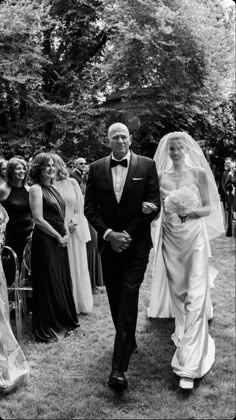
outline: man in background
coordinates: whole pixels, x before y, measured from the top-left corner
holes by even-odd
[[[74,161],[75,167],[73,171],[70,176],[76,179],[80,186],[82,193],[85,194],[86,184],[86,174],[88,170],[88,166],[85,158],[81,157],[79,157]]]

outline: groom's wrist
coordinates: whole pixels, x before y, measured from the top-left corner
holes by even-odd
[[[112,231],[112,229],[108,228],[105,232],[103,236],[103,239],[107,241],[109,241],[109,235]]]

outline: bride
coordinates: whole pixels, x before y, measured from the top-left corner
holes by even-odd
[[[29,371],[29,366],[21,349],[12,331],[9,318],[8,297],[7,287],[1,259],[0,257],[0,393],[8,393],[19,386],[28,383]],[[0,253],[4,242],[4,234],[8,220],[8,215],[4,208],[0,204]]]
[[[184,389],[192,389],[194,385],[194,379],[204,376],[213,365],[215,356],[215,344],[208,330],[208,319],[212,317],[212,308],[209,290],[212,280],[216,273],[214,269],[209,270],[208,261],[210,254],[209,239],[215,238],[224,232],[223,217],[218,192],[213,175],[201,149],[191,136],[183,132],[175,132],[162,137],[154,157],[159,175],[161,196],[162,196],[162,213],[158,221],[154,225],[153,234],[155,254],[154,259],[150,304],[148,311],[148,317],[175,317],[175,331],[172,338],[176,346],[176,350],[171,363],[174,373],[180,377],[179,386]],[[194,201],[196,205],[184,208],[183,199],[186,203]],[[151,213],[151,208],[146,204],[142,211]],[[176,205],[177,196],[182,196],[182,201]],[[175,206],[180,207],[175,211]]]

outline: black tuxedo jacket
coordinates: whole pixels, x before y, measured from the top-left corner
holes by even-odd
[[[76,179],[80,186],[81,182],[82,184],[83,178],[83,174],[81,173],[76,169],[75,169],[70,176],[72,178]]]
[[[114,192],[112,176],[110,165],[111,155],[94,162],[90,166],[85,197],[85,214],[89,222],[98,231],[98,251],[102,251],[106,243],[103,239],[103,235],[108,228],[120,232],[124,230],[129,233],[133,240],[143,238],[147,235],[151,241],[150,228],[150,223],[158,214],[160,210],[160,205],[159,182],[155,162],[151,159],[131,152],[130,162],[127,176],[120,202],[118,203]],[[143,201],[148,201],[157,205],[158,210],[149,215],[142,213],[141,206]]]

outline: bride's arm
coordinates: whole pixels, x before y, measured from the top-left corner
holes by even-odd
[[[208,182],[206,174],[204,170],[202,169],[198,169],[197,175],[198,181],[198,185],[201,199],[202,205],[201,207],[198,207],[191,212],[189,216],[190,218],[194,218],[205,217],[209,215],[211,211]]]

